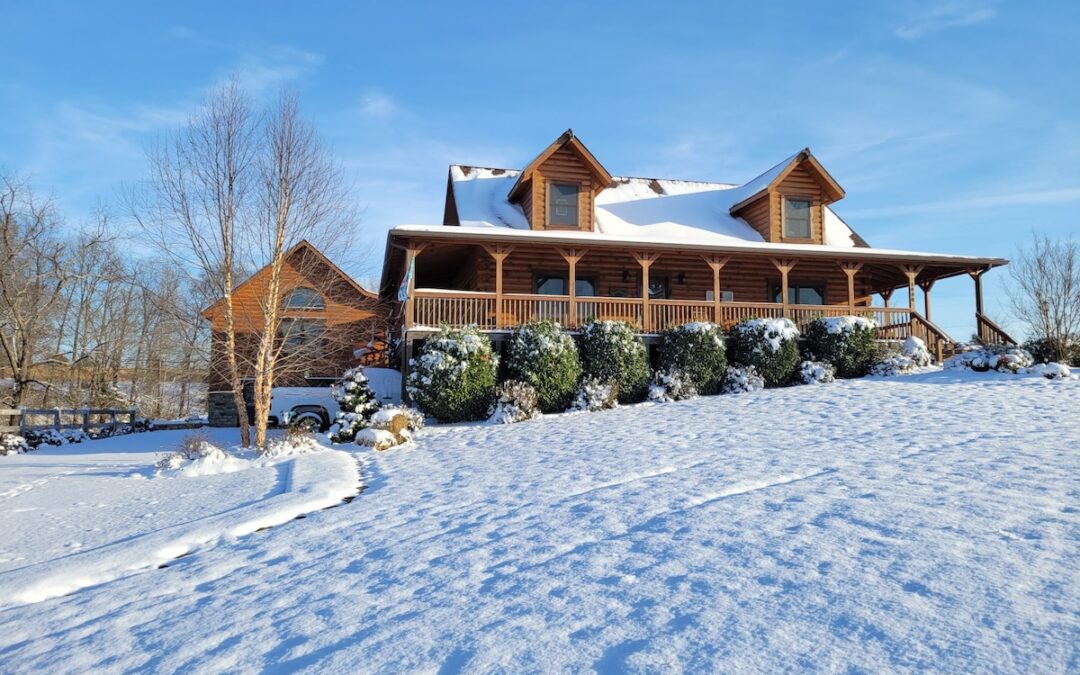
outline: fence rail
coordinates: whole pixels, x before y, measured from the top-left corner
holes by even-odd
[[[58,408],[48,409],[27,408],[23,409],[0,409],[0,433],[22,433],[28,431],[47,430],[80,429],[85,432],[95,429],[109,428],[113,432],[122,424],[134,425],[138,413],[136,409],[64,409]],[[35,423],[40,419],[49,419],[47,422]],[[121,421],[121,417],[126,417],[126,421]]]

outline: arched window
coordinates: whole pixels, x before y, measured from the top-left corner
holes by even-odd
[[[300,287],[293,290],[287,297],[285,301],[285,308],[290,309],[325,309],[325,304],[323,298],[318,292],[311,288],[305,287]]]

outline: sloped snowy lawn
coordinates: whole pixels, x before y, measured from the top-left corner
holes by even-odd
[[[291,519],[300,514],[340,502],[343,497],[356,493],[360,469],[349,454],[333,451],[269,461],[230,459],[223,463],[188,468],[193,475],[155,476],[154,462],[175,449],[191,431],[162,431],[135,434],[59,447],[44,446],[35,452],[0,459],[0,605],[41,600],[152,567],[224,538],[232,538]],[[237,442],[237,430],[203,430],[215,442],[225,448]]]
[[[0,660],[8,670],[135,670],[492,671],[823,670],[1076,671],[1080,666],[1080,384],[1006,375],[942,372],[905,378],[869,379],[540,419],[515,425],[428,429],[416,448],[365,455],[368,490],[348,506],[311,514],[306,520],[195,553],[169,566],[45,601],[0,610]]]

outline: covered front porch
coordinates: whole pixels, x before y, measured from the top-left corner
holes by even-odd
[[[698,321],[712,321],[727,328],[747,318],[789,318],[801,327],[820,317],[859,315],[874,319],[881,340],[902,340],[910,336],[920,337],[939,359],[952,349],[955,341],[932,322],[932,291],[937,280],[967,274],[974,280],[976,318],[979,338],[989,344],[1012,343],[1012,339],[983,314],[981,276],[1004,260],[900,253],[861,248],[846,250],[805,246],[722,247],[657,243],[632,246],[569,234],[543,242],[512,235],[501,240],[495,235],[479,240],[454,235],[455,228],[446,227],[446,236],[402,238],[399,312],[404,336],[416,336],[443,326],[462,327],[470,324],[491,332],[507,331],[524,322],[552,319],[573,331],[591,319],[628,321],[648,338],[671,326]]]

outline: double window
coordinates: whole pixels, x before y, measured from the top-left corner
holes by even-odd
[[[282,352],[287,354],[296,352],[301,349],[312,350],[317,354],[321,348],[326,327],[325,321],[312,319],[285,318],[280,321],[279,334],[282,341]]]
[[[812,235],[811,230],[811,211],[812,203],[810,199],[794,198],[785,198],[783,210],[783,238],[802,239],[810,239]]]
[[[548,225],[558,227],[579,227],[579,210],[578,206],[579,194],[579,188],[578,184],[548,183]]]
[[[322,297],[318,292],[311,288],[305,287],[298,287],[289,293],[285,300],[284,306],[288,309],[325,309],[325,303]]]
[[[568,295],[568,280],[566,276],[541,274],[534,277],[534,283],[535,293],[539,295]],[[596,287],[595,280],[590,277],[577,277],[575,281],[575,294],[579,297],[592,297],[596,295]]]
[[[825,305],[825,287],[823,283],[791,283],[788,287],[788,303],[804,305]],[[771,294],[772,302],[781,304],[782,292],[781,283],[777,282],[772,285]]]

